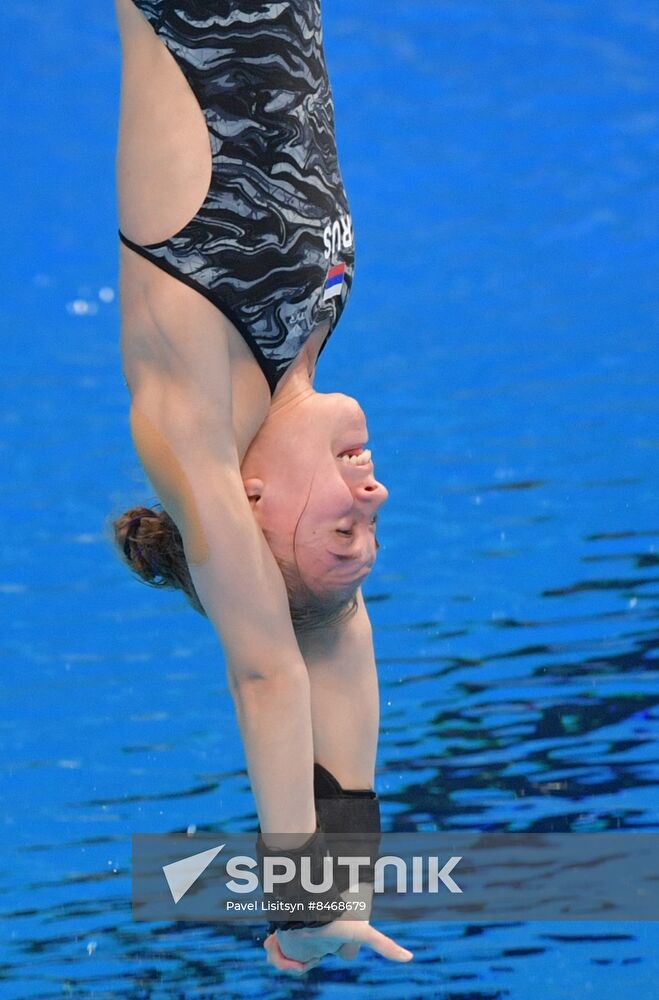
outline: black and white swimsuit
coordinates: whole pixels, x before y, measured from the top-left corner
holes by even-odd
[[[209,132],[212,157],[211,183],[204,202],[192,219],[175,234],[161,242],[137,245],[120,232],[122,243],[205,296],[234,324],[251,349],[269,384],[271,395],[316,326],[329,322],[329,337],[344,308],[351,287],[354,268],[354,240],[352,222],[337,157],[333,103],[323,50],[320,0],[133,0],[176,60],[201,106]]]

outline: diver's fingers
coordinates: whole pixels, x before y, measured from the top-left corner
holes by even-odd
[[[355,936],[354,940],[366,945],[372,948],[384,957],[394,961],[404,962],[409,961],[413,958],[413,953],[407,949],[400,946],[391,938],[376,929],[369,924],[363,922],[363,928]]]
[[[355,959],[360,949],[361,945],[358,943],[346,943],[339,948],[337,954],[344,959],[350,961]]]

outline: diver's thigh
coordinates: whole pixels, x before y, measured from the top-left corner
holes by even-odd
[[[209,134],[204,115],[197,99],[177,62],[133,0],[115,0],[122,50],[122,75],[118,141],[116,161],[119,227],[128,238],[139,244],[148,244],[167,239],[189,222],[204,201],[210,185],[212,162]]]

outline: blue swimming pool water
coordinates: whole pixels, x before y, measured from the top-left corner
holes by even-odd
[[[380,560],[366,586],[381,676],[382,725],[376,779],[386,828],[530,830],[657,829],[659,521],[657,363],[659,16],[649,0],[492,3],[481,0],[412,0],[394,5],[325,0],[325,39],[335,95],[341,160],[357,234],[357,272],[351,303],[318,369],[317,388],[354,393],[364,404],[379,475],[392,494],[382,515]],[[224,930],[130,922],[130,834],[185,828],[255,829],[256,818],[217,642],[178,595],[155,592],[132,581],[113,555],[104,530],[106,516],[150,495],[131,447],[119,360],[114,184],[119,52],[111,4],[6,2],[3,17],[13,43],[2,66],[4,94],[12,93],[0,178],[5,193],[0,424],[3,532],[0,572],[3,615],[0,737],[2,747],[0,901],[0,993],[1,997],[287,997],[478,1000],[656,997],[658,931],[653,923],[574,923],[382,925],[416,953],[412,964],[398,967],[369,953],[350,966],[330,959],[301,982],[282,978],[261,960],[262,926]]]

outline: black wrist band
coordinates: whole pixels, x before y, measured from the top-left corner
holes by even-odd
[[[259,828],[256,844],[256,850],[264,904],[273,911],[270,923],[279,929],[295,929],[305,926],[321,926],[341,917],[343,900],[334,884],[325,892],[309,892],[303,888],[301,880],[301,858],[309,858],[310,880],[315,886],[323,881],[323,859],[327,856],[328,851],[324,833],[317,820],[316,830],[300,847],[288,848],[268,847]],[[274,883],[271,892],[264,889],[264,859],[277,857],[290,858],[295,864],[295,877],[286,883]],[[301,915],[290,919],[291,912]]]
[[[324,832],[330,853],[335,857],[346,856],[369,857],[369,866],[359,865],[359,882],[373,884],[375,864],[378,858],[381,839],[380,801],[374,789],[344,789],[333,775],[319,763],[314,764],[314,788],[317,817]],[[347,890],[349,882],[349,870],[344,866],[338,865],[335,882],[339,891]]]

